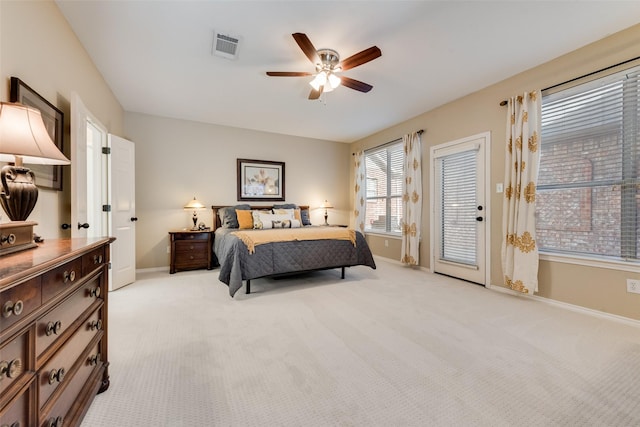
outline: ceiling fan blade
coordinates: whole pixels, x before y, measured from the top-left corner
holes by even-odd
[[[341,85],[362,92],[367,93],[374,87],[368,84],[345,76],[341,76]]]
[[[315,48],[309,38],[303,33],[293,33],[292,35],[295,40],[303,52],[314,65],[320,62],[320,59]]]
[[[265,73],[269,76],[284,77],[296,77],[309,76],[313,75],[313,73],[307,72],[267,72]]]
[[[342,68],[343,71],[353,68],[373,60],[381,56],[381,50],[377,46],[373,46],[369,48],[353,55],[347,58],[341,62],[338,66]]]
[[[312,89],[312,90],[309,95],[308,99],[311,100],[315,100],[319,98],[323,91],[324,87],[322,86],[320,86],[318,90]]]

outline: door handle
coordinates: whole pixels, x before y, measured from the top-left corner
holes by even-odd
[[[71,224],[65,223],[64,222],[61,226],[62,229],[65,230],[69,229],[71,228]]]
[[[133,222],[135,222],[139,219],[136,217],[132,217],[129,219]]]
[[[85,228],[83,229],[88,229],[90,227],[88,223],[83,223],[82,225],[79,221],[78,223],[78,229]]]
[[[476,216],[476,221],[482,222],[483,221],[483,217],[479,216],[477,218]]]

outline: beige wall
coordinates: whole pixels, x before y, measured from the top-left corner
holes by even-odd
[[[90,110],[112,133],[121,134],[123,125],[123,110],[53,1],[11,1],[1,0],[0,5],[0,77],[2,81],[0,88],[0,100],[9,102],[9,81],[11,76],[18,77],[49,101],[63,111],[65,120],[64,151],[69,157],[70,146],[69,125],[71,92],[76,91]],[[64,166],[63,177],[64,191],[40,189],[38,202],[29,219],[39,223],[35,231],[47,239],[68,236],[70,232],[61,230],[60,225],[70,221],[70,166]],[[7,221],[6,215],[2,212],[2,221]]]
[[[429,240],[431,236],[429,228],[430,218],[428,206],[429,194],[430,147],[487,131],[491,132],[491,154],[490,188],[495,189],[497,183],[503,182],[504,164],[503,146],[505,138],[505,107],[500,107],[499,102],[511,96],[535,89],[542,89],[640,55],[640,24],[631,28],[474,93],[352,144],[352,151],[364,148],[370,148],[395,139],[409,132],[425,129],[423,136],[423,184],[424,198],[422,223],[421,266],[430,267]],[[539,276],[539,295],[548,298],[635,319],[640,319],[640,295],[626,293],[626,278],[640,278],[640,273],[634,272],[579,266],[541,260]],[[502,201],[501,194],[491,192],[490,199],[492,216],[490,220],[491,236],[491,285],[502,286],[500,250],[501,241]],[[390,244],[388,249],[381,243],[384,237],[368,236],[373,251],[388,257],[391,248],[397,248],[391,258],[400,259],[400,247]]]
[[[311,219],[314,224],[323,222],[323,210],[317,208],[324,199],[331,201],[334,207],[329,213],[330,223],[347,223],[349,210],[348,173],[351,156],[348,144],[282,135],[188,121],[163,118],[128,112],[125,116],[126,136],[136,143],[136,212],[138,219],[136,233],[137,269],[167,266],[169,262],[167,251],[169,230],[190,227],[192,211],[186,212],[181,208],[194,196],[207,206],[237,204],[236,167],[236,158],[244,158],[285,162],[285,190],[286,202],[312,206]],[[199,218],[210,227],[213,213],[209,209],[201,212]]]

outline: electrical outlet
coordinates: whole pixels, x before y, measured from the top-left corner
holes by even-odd
[[[640,280],[634,279],[627,279],[627,292],[640,294]]]
[[[169,254],[171,251],[171,247],[169,246],[167,246],[167,253]]]
[[[384,242],[385,247],[388,247],[389,245],[389,243],[387,239],[385,239]]]

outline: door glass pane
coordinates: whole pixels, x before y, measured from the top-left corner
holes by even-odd
[[[441,214],[442,221],[440,259],[448,261],[477,266],[476,252],[477,248],[477,192],[476,185],[477,163],[476,159],[477,151],[471,150],[439,158],[442,187]]]

